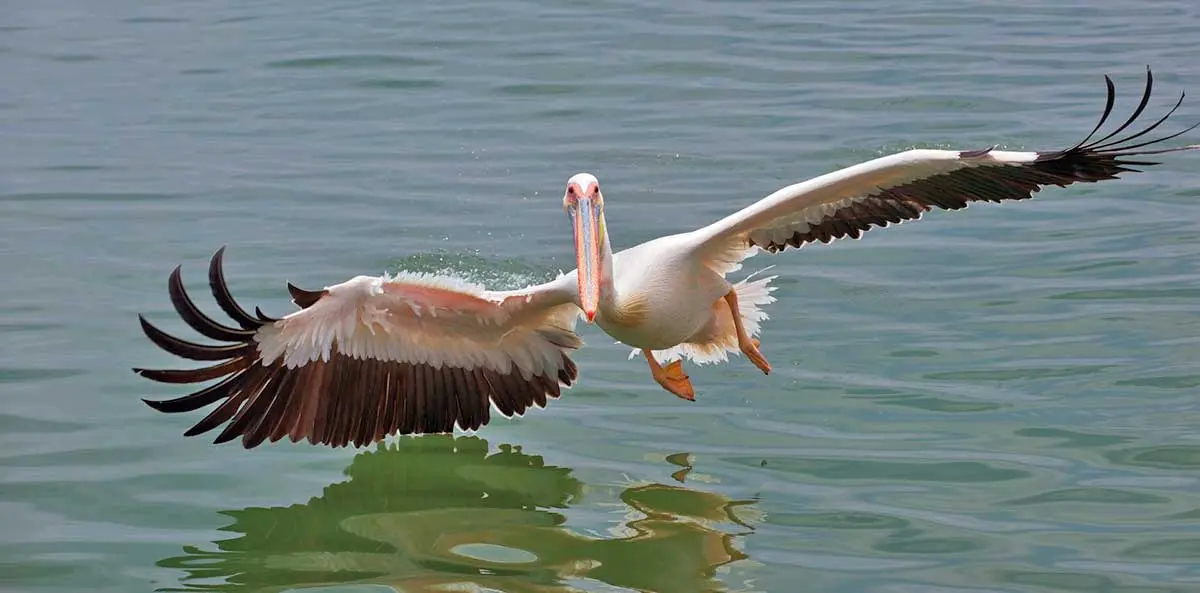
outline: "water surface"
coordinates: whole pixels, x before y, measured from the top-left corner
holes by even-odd
[[[1049,190],[1028,202],[945,213],[850,241],[749,260],[747,272],[774,263],[780,289],[762,342],[776,372],[766,378],[744,360],[690,371],[700,396],[690,405],[658,389],[643,364],[594,328],[586,328],[582,383],[550,407],[470,436],[405,439],[362,452],[277,444],[249,452],[180,436],[194,419],[158,415],[138,400],[182,393],[136,378],[128,368],[170,364],[137,330],[136,312],[177,331],[164,283],[176,263],[200,295],[207,257],[223,244],[234,294],[274,315],[290,310],[283,282],[313,287],[386,270],[447,271],[500,287],[539,281],[572,266],[570,229],[560,209],[561,185],[573,172],[591,170],[605,183],[610,231],[618,247],[707,223],[787,183],[908,147],[1066,148],[1090,130],[1103,105],[1103,73],[1115,76],[1121,114],[1137,105],[1145,64],[1154,66],[1159,89],[1150,114],[1162,113],[1184,88],[1200,95],[1200,14],[1194,2],[980,2],[969,9],[941,2],[381,2],[63,2],[10,2],[0,26],[0,372],[0,589],[31,592],[193,590],[432,591],[468,583],[486,591],[1044,592],[1169,593],[1200,589],[1200,269],[1200,174],[1195,155],[1169,156],[1149,173],[1102,185]],[[1177,125],[1200,121],[1200,103],[1185,102]]]

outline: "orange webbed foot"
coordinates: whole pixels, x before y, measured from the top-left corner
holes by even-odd
[[[753,364],[765,374],[769,374],[771,370],[771,366],[759,349],[760,340],[751,338],[748,343],[743,343],[741,350]]]
[[[695,401],[695,391],[688,375],[683,371],[681,361],[677,360],[662,367],[662,377],[655,377],[663,388],[681,398],[690,401]]]

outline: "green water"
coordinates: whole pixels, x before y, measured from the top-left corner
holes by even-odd
[[[166,275],[178,263],[198,296],[209,254],[227,244],[227,276],[237,298],[274,316],[292,309],[283,282],[316,287],[386,270],[449,272],[499,287],[526,285],[572,267],[570,228],[561,211],[562,184],[575,171],[591,170],[604,182],[610,232],[617,247],[702,225],[793,181],[912,146],[1061,148],[1087,134],[1103,106],[1103,73],[1115,76],[1120,115],[1137,105],[1145,64],[1154,66],[1158,93],[1148,115],[1163,113],[1183,89],[1200,94],[1200,14],[1192,2],[1016,2],[958,5],[935,2],[352,2],[62,2],[12,2],[0,14],[0,422],[0,592],[269,591],[741,592],[952,593],[1034,592],[1173,593],[1200,590],[1200,168],[1195,154],[1170,156],[1150,172],[1095,186],[1048,190],[1029,202],[943,213],[850,241],[748,260],[747,272],[774,264],[780,288],[762,339],[775,371],[766,378],[743,359],[690,370],[699,398],[685,403],[656,387],[642,361],[590,326],[577,358],[583,381],[550,406],[469,436],[408,438],[360,452],[276,443],[251,451],[180,436],[196,418],[159,415],[139,401],[184,393],[137,378],[128,369],[172,364],[137,329],[137,312],[187,336],[166,298]],[[1200,122],[1200,104],[1188,98],[1175,125]]]

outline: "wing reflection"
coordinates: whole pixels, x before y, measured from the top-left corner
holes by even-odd
[[[748,557],[733,545],[737,536],[750,530],[738,516],[738,508],[752,503],[676,485],[646,484],[625,488],[619,495],[624,516],[618,527],[607,515],[596,521],[608,535],[584,535],[565,526],[566,516],[556,510],[578,505],[583,486],[566,468],[543,465],[542,458],[505,445],[489,453],[488,442],[479,438],[429,434],[357,455],[347,470],[348,480],[325,487],[323,494],[302,505],[225,511],[234,521],[222,530],[238,535],[218,542],[213,552],[186,545],[182,555],[161,560],[157,565],[183,570],[183,591],[269,591],[353,583],[385,585],[407,593],[481,589],[520,593],[559,593],[599,587],[662,593],[690,593],[726,590],[716,578],[718,568]]]

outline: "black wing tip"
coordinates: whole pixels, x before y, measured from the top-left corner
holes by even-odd
[[[179,375],[188,373],[190,371],[183,371],[164,369],[157,369],[135,368],[133,370],[137,375],[156,382],[172,384],[186,383],[187,381],[176,379]]]
[[[183,434],[183,436],[188,438],[198,436],[213,430],[215,426],[211,427],[203,426],[199,423],[187,429]],[[214,444],[219,444],[221,441],[214,440]]]
[[[224,258],[225,246],[221,246],[212,256],[209,263],[208,276],[211,294],[221,309],[244,330],[257,330],[262,324],[261,318],[256,318],[247,313],[245,309],[239,305],[232,295],[224,274]]]
[[[174,269],[169,278],[168,285],[168,291],[170,299],[177,313],[188,325],[201,334],[212,339],[228,342],[242,342],[254,335],[259,326],[248,328],[243,327],[237,328],[229,327],[218,322],[202,312],[188,294],[183,282],[181,274],[182,264]],[[225,305],[223,297],[217,293],[228,290],[214,280],[210,275],[210,287],[217,298],[219,304]]]
[[[1000,147],[997,145],[992,145],[981,149],[973,150],[963,150],[958,153],[959,158],[966,159],[979,158],[985,156]]]
[[[159,412],[166,413],[172,413],[168,405],[170,400],[153,400],[142,397],[141,401],[151,408]]]
[[[1129,118],[1114,130],[1102,138],[1092,141],[1092,137],[1103,125],[1111,113],[1115,98],[1115,86],[1110,76],[1104,74],[1108,97],[1105,110],[1095,129],[1077,145],[1067,150],[1053,153],[1046,153],[1045,156],[1050,157],[1076,152],[1116,157],[1150,153],[1153,151],[1139,151],[1138,149],[1168,141],[1199,127],[1200,122],[1175,133],[1156,139],[1135,143],[1131,142],[1155,130],[1174,114],[1181,105],[1186,96],[1186,91],[1181,91],[1178,99],[1172,107],[1156,121],[1139,131],[1120,138],[1113,139],[1137,120],[1141,116],[1151,97],[1154,84],[1153,69],[1147,64],[1145,86],[1140,102]],[[1172,152],[1191,149],[1187,146],[1155,150],[1159,152]]]
[[[290,282],[287,282],[287,288],[295,304],[303,309],[306,309],[314,304],[328,294],[328,290],[312,291],[300,288]]]
[[[1154,81],[1152,69],[1147,65],[1145,87],[1139,103],[1128,118],[1109,133],[1097,139],[1092,139],[1103,126],[1111,114],[1115,100],[1115,90],[1110,76],[1105,75],[1108,96],[1103,114],[1094,129],[1081,141],[1073,147],[1064,150],[1039,152],[1033,165],[1063,182],[1053,181],[1059,185],[1081,182],[1094,182],[1118,178],[1119,173],[1139,172],[1130,165],[1149,166],[1155,163],[1135,158],[1140,156],[1196,150],[1197,145],[1162,147],[1162,143],[1171,140],[1199,127],[1200,122],[1168,135],[1148,140],[1138,140],[1158,128],[1172,116],[1182,104],[1187,92],[1181,92],[1178,100],[1166,113],[1139,130],[1119,136],[1140,119],[1150,100]]]
[[[175,399],[162,400],[142,399],[145,404],[154,410],[165,413],[189,412],[217,401],[227,396],[231,387],[257,357],[254,336],[264,323],[250,318],[233,300],[224,281],[222,266],[226,247],[222,246],[211,257],[209,271],[209,285],[219,306],[243,327],[237,329],[221,324],[201,312],[186,292],[182,279],[182,264],[175,266],[168,277],[168,290],[171,302],[180,318],[190,327],[204,336],[227,343],[218,345],[212,345],[190,342],[171,335],[156,326],[141,312],[137,316],[139,326],[150,341],[166,352],[182,359],[204,361],[224,361],[211,367],[186,370],[151,369],[138,367],[131,368],[135,374],[155,382],[173,384],[206,382],[213,379],[224,378],[220,383]]]
[[[256,306],[255,309],[255,314],[259,321],[265,324],[270,324],[275,323],[279,319],[268,316],[264,313],[260,307]]]
[[[206,337],[227,342],[245,342],[263,325],[274,321],[256,308],[259,314],[258,318],[251,317],[236,302],[230,293],[223,274],[223,259],[226,247],[222,246],[215,252],[210,260],[209,273],[209,285],[215,299],[222,310],[232,319],[239,324],[239,328],[228,327],[202,313],[189,296],[182,280],[182,264],[176,265],[168,275],[168,292],[176,312],[191,327]],[[139,323],[147,334],[154,333],[165,333],[148,322],[144,315],[138,313]]]
[[[214,268],[219,269],[223,269],[226,246],[223,245],[216,250],[210,257],[210,270]]]

